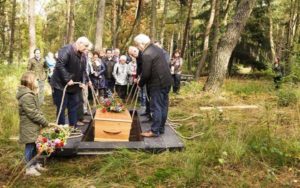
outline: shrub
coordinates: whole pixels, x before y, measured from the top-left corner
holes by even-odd
[[[288,90],[283,90],[279,91],[277,95],[278,99],[278,105],[282,107],[286,107],[292,104],[293,104],[297,103],[298,99],[296,93],[294,91]]]
[[[296,58],[292,58],[294,59],[291,61],[293,61],[291,73],[287,76],[284,78],[284,82],[290,82],[296,84],[300,82],[300,57]]]

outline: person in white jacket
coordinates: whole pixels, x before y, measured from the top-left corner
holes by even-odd
[[[127,89],[128,79],[129,73],[128,66],[126,63],[127,57],[124,55],[122,55],[119,60],[119,63],[115,64],[113,72],[113,75],[115,79],[115,88],[118,95],[123,101],[124,103],[127,93]]]

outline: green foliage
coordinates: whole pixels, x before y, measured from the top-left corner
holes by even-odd
[[[293,83],[294,84],[298,84],[300,81],[300,56],[296,57],[295,55],[292,59],[292,69],[291,74],[287,75],[289,76],[284,77],[284,81],[287,82]]]
[[[229,81],[225,83],[225,90],[228,91],[232,92],[235,94],[242,96],[252,95],[255,94],[259,94],[271,91],[273,86],[270,82],[262,81],[247,81],[243,82],[237,81]]]
[[[254,129],[252,134],[248,136],[247,141],[246,139],[250,151],[257,155],[260,159],[264,161],[268,161],[272,166],[283,166],[290,163],[295,165],[298,161],[297,156],[299,154],[300,150],[300,142],[296,140],[288,139],[290,140],[284,139],[283,139],[273,134],[269,127],[263,127],[259,129]]]
[[[15,97],[16,95],[17,87],[19,84],[21,75],[24,69],[23,67],[19,67],[15,65],[8,66],[6,65],[0,65],[0,79],[2,80],[0,83],[0,90],[1,88],[0,97],[0,137],[5,138],[7,138],[13,134],[11,133],[16,134],[18,131],[18,125],[19,119],[18,112],[17,101]]]
[[[298,99],[297,95],[294,90],[284,89],[286,90],[281,90],[277,93],[278,101],[278,105],[282,107],[286,107],[290,105],[297,104]]]

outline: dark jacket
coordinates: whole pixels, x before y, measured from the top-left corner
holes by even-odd
[[[36,94],[28,88],[24,86],[20,86],[18,89],[17,96],[16,96],[19,102],[19,106],[20,126],[20,136],[19,140],[21,144],[33,143],[36,141],[40,131],[42,127],[48,126],[48,122],[45,118],[43,114],[40,110],[38,102],[38,98]]]
[[[274,72],[276,77],[283,77],[284,75],[284,67],[280,64],[274,64],[272,68]]]
[[[105,78],[108,80],[114,80],[113,73],[112,75],[114,67],[114,66],[116,63],[113,58],[110,60],[108,58],[104,58],[104,61],[103,59],[105,66],[106,69],[105,74]]]
[[[137,75],[141,75],[142,71],[142,53],[139,49],[139,53],[137,59],[136,57],[137,67]]]
[[[153,89],[157,89],[164,88],[172,85],[172,77],[170,71],[170,69],[168,63],[167,63],[162,49],[152,44],[150,44],[144,51],[142,57],[142,72],[139,84],[140,88],[146,84],[150,90]]]
[[[57,88],[55,89],[63,90],[66,84],[71,80],[75,82],[83,82],[85,76],[85,80],[89,81],[90,80],[88,76],[87,77],[86,67],[87,63],[86,62],[86,56],[82,53],[76,52],[72,44],[65,46],[59,50],[58,58],[53,75],[51,78],[51,83],[52,87]],[[80,89],[79,85],[72,85],[67,88],[67,92],[70,93],[75,93],[80,91]]]
[[[170,56],[168,52],[164,49],[162,49],[163,51],[163,53],[167,63],[169,64],[170,62]]]

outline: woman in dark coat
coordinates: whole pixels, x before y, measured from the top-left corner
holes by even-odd
[[[93,52],[93,63],[92,63],[94,71],[92,75],[91,76],[92,81],[93,85],[93,86],[98,94],[99,98],[101,95],[103,98],[106,87],[105,78],[105,71],[106,69],[104,64],[100,58],[99,57],[99,53],[97,52]]]

